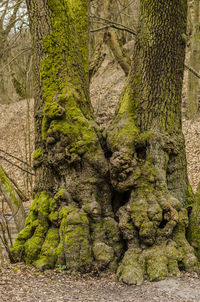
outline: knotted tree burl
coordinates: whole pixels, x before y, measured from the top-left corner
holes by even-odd
[[[35,55],[35,110],[36,148],[34,155],[34,163],[36,174],[36,196],[27,219],[25,228],[19,233],[11,253],[16,261],[24,261],[41,269],[52,268],[64,264],[69,271],[87,272],[96,267],[100,269],[108,268],[118,273],[120,279],[129,284],[141,284],[145,278],[156,281],[171,275],[179,275],[181,269],[188,271],[198,271],[198,262],[193,248],[186,239],[186,230],[188,226],[188,214],[185,205],[194,200],[187,177],[184,139],[181,127],[181,97],[186,39],[187,0],[140,0],[140,20],[133,55],[133,64],[111,125],[107,131],[102,132],[95,121],[89,95],[88,66],[88,20],[89,0],[27,0]]]

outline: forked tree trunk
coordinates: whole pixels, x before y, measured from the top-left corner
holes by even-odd
[[[36,150],[34,156],[36,172],[36,197],[27,220],[25,229],[18,235],[11,253],[16,261],[23,260],[27,263],[31,263],[41,269],[64,265],[71,271],[86,271],[97,265],[101,268],[108,267],[114,270],[118,268],[118,274],[123,281],[130,284],[141,284],[145,276],[152,280],[162,279],[169,274],[179,275],[180,268],[190,271],[197,269],[197,261],[194,251],[185,238],[185,230],[188,221],[187,212],[183,207],[188,190],[184,144],[181,126],[181,94],[184,63],[187,0],[141,0],[141,12],[140,29],[137,37],[132,71],[107,136],[107,143],[95,123],[89,97],[88,81],[87,30],[88,0],[48,1],[45,7],[42,0],[32,0],[29,4],[30,18],[32,22],[32,32],[36,55],[37,94],[36,103]],[[118,266],[121,256],[123,256],[122,263]]]

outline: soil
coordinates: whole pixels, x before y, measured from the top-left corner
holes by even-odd
[[[42,273],[32,267],[25,266],[24,264],[17,264],[13,265],[7,264],[0,269],[0,302],[16,302],[20,301],[37,302],[74,302],[78,301],[83,302],[89,301],[98,302],[150,302],[154,301],[165,302],[171,301],[178,302],[200,302],[200,280],[196,274],[182,273],[180,278],[171,278],[155,282],[151,282],[145,281],[143,285],[139,286],[128,286],[118,281],[116,275],[106,272],[100,275],[93,276],[89,275],[79,276],[71,276],[62,270],[46,271]]]

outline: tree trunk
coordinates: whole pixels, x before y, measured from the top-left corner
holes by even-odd
[[[187,9],[187,1],[179,0],[168,1],[162,0],[141,0],[139,30],[136,41],[133,59],[133,65],[129,80],[120,100],[114,119],[108,133],[108,145],[112,153],[110,161],[111,166],[110,170],[112,184],[116,192],[116,214],[119,218],[119,225],[127,246],[127,250],[118,269],[118,274],[123,281],[130,284],[141,284],[145,275],[151,280],[161,279],[169,275],[178,275],[181,268],[189,271],[197,269],[197,260],[191,247],[185,237],[185,231],[188,224],[188,216],[184,205],[188,196],[188,182],[186,170],[185,146],[181,126],[181,98],[185,51],[185,40]]]
[[[116,269],[122,249],[122,244],[117,222],[114,219],[114,215],[111,204],[111,190],[109,184],[108,162],[102,149],[104,145],[103,138],[94,120],[92,108],[89,97],[87,33],[88,19],[88,0],[66,1],[48,1],[45,7],[42,0],[29,1],[29,11],[35,52],[36,80],[37,87],[36,94],[35,114],[36,126],[36,149],[34,155],[34,164],[36,172],[36,197],[31,207],[30,215],[26,221],[26,226],[16,239],[12,252],[15,260],[23,260],[27,263],[32,263],[41,269],[54,267],[58,265],[66,265],[67,269],[74,271],[87,271],[95,264],[101,268],[106,266],[113,270]]]
[[[32,205],[25,229],[18,235],[12,250],[13,257],[16,261],[23,260],[42,269],[65,265],[68,270],[86,272],[96,265],[102,268],[118,269],[120,279],[129,284],[141,284],[145,276],[152,280],[164,279],[168,274],[178,275],[181,268],[190,271],[197,269],[197,259],[192,248],[184,237],[188,221],[187,211],[183,206],[188,194],[188,185],[184,147],[184,140],[181,128],[181,95],[184,64],[187,0],[141,0],[140,11],[141,16],[134,54],[134,62],[128,83],[120,100],[116,115],[108,132],[106,141],[95,122],[89,97],[88,78],[87,37],[88,1],[50,0],[45,4],[42,0],[29,0],[28,4],[35,52],[36,96],[35,114],[36,126],[36,150],[34,154],[34,164],[36,171],[36,197]],[[123,255],[122,261],[118,268],[118,263]]]
[[[190,55],[189,64],[191,67],[195,68],[195,69],[198,73],[200,69],[200,15],[200,9],[199,0],[195,0],[194,3],[194,8],[193,27],[191,45],[190,49],[191,51]],[[194,118],[198,111],[199,107],[199,102],[198,98],[199,90],[199,79],[196,77],[190,72],[188,73],[187,102],[187,118],[190,119]]]

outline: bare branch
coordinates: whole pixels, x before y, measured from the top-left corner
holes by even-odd
[[[13,58],[11,59],[13,60],[11,60],[1,68],[0,73],[1,74],[4,69],[9,65],[18,57],[25,52],[30,50],[33,48],[29,47],[23,50],[19,53]]]
[[[2,156],[0,156],[0,159],[2,159],[14,166],[29,174],[31,175],[35,175],[35,174],[21,167],[14,163],[13,163],[9,160]]]
[[[32,169],[34,168],[26,162],[11,154],[1,149],[0,148],[0,152],[1,152],[17,160],[26,165]]]
[[[98,20],[102,20],[110,24],[110,27],[118,26],[117,30],[118,29],[121,29],[122,31],[122,28],[125,28],[123,29],[134,35],[136,35],[136,32],[134,31],[130,28],[120,23],[115,22],[111,20],[105,18],[92,15],[91,18],[98,19]]]
[[[196,76],[196,77],[200,79],[200,74],[194,69],[190,66],[189,66],[186,64],[184,64],[185,68],[187,69]]]

